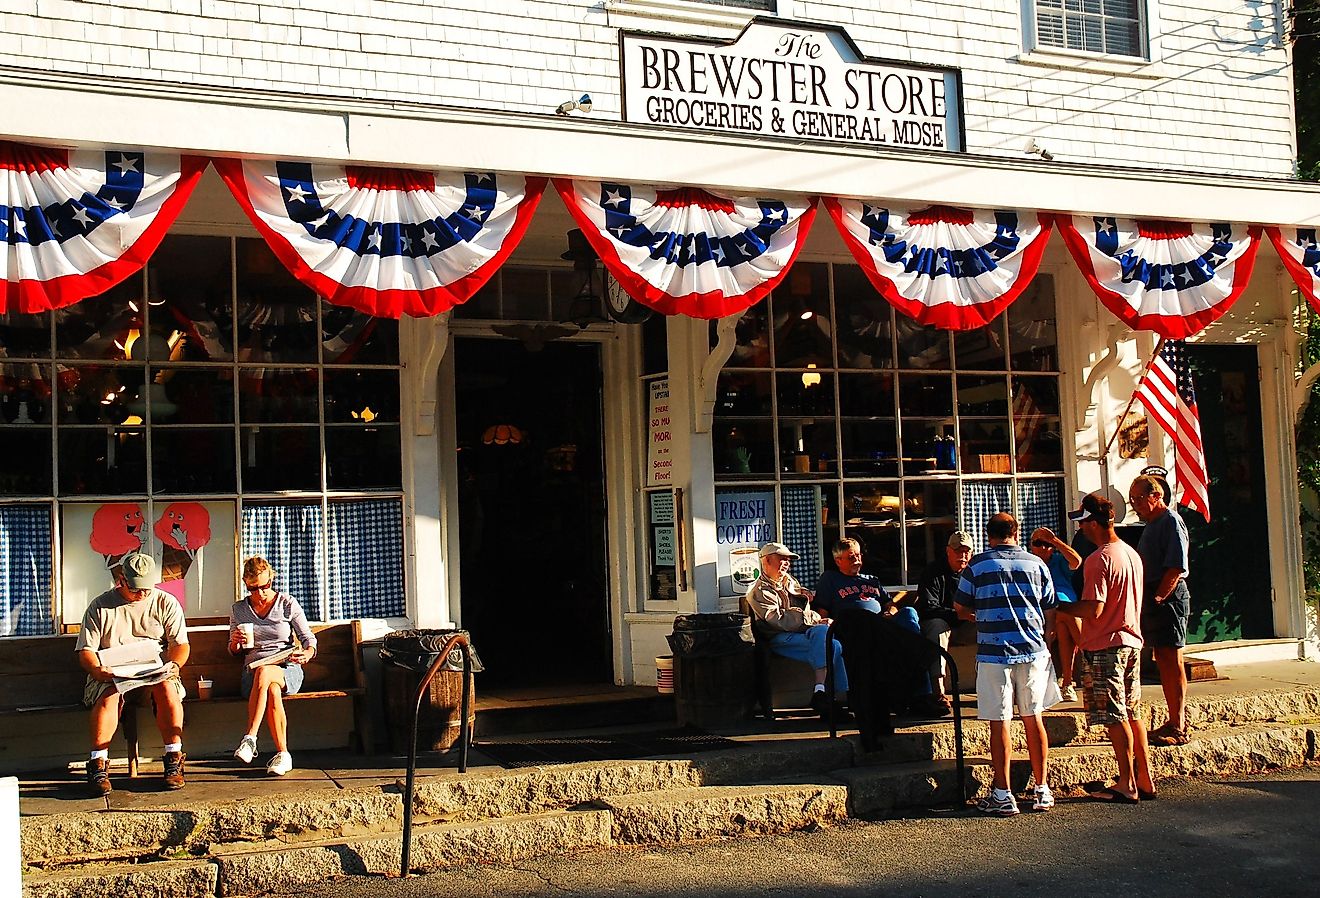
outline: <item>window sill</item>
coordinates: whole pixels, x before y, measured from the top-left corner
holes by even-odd
[[[1014,58],[1019,64],[1050,68],[1152,79],[1164,79],[1171,76],[1169,68],[1161,62],[1135,58],[1108,56],[1056,49],[1038,49],[1019,54]]]
[[[605,7],[610,25],[618,27],[636,26],[659,22],[695,24],[740,30],[757,15],[774,15],[774,11],[770,10],[717,6],[701,3],[694,0],[607,0]]]

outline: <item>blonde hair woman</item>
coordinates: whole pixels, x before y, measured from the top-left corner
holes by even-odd
[[[298,601],[286,593],[278,592],[274,586],[276,572],[266,559],[254,555],[243,563],[242,578],[248,597],[233,604],[230,616],[229,653],[243,656],[242,693],[248,700],[248,729],[234,752],[234,757],[247,765],[257,756],[257,733],[264,718],[276,751],[266,768],[269,774],[281,777],[294,768],[287,742],[287,722],[282,695],[298,693],[303,681],[303,666],[315,656],[316,641]],[[294,650],[285,660],[252,667],[253,662],[273,657],[290,650]],[[253,635],[251,647],[245,645],[243,625],[251,625]],[[294,636],[299,644],[295,650]]]

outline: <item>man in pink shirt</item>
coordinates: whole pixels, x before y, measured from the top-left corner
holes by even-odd
[[[1057,612],[1080,617],[1085,703],[1091,725],[1104,724],[1115,753],[1119,774],[1112,787],[1099,783],[1089,790],[1091,798],[1125,805],[1156,798],[1151,772],[1146,730],[1139,713],[1140,689],[1140,658],[1143,642],[1140,629],[1140,604],[1143,585],[1143,566],[1139,553],[1120,540],[1114,529],[1114,504],[1099,493],[1085,495],[1079,509],[1068,516],[1077,523],[1082,534],[1099,548],[1084,561],[1084,590],[1076,603],[1061,604]]]

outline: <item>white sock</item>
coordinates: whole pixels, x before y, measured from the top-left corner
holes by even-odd
[[[1005,799],[1011,797],[1009,790],[994,788],[992,790],[993,797],[997,799]]]
[[[108,760],[108,749],[104,749],[100,750],[91,750],[90,753],[89,760]]]
[[[164,745],[164,753],[181,752],[182,748],[181,742],[175,742]]]
[[[816,684],[814,688],[814,692],[821,693],[825,692],[825,686],[822,684]]]

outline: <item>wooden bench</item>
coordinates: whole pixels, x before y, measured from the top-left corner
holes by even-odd
[[[41,637],[8,637],[0,640],[0,674],[7,688],[0,692],[0,719],[40,712],[86,710],[82,702],[85,679],[74,650],[77,634]],[[303,690],[284,701],[308,701],[349,697],[353,702],[355,724],[354,749],[368,752],[373,745],[365,675],[361,658],[361,623],[357,621],[311,626],[318,640],[318,653],[306,667]],[[184,707],[195,704],[247,702],[240,694],[241,660],[227,652],[228,628],[223,625],[189,629],[190,657],[181,674],[188,691]],[[149,701],[149,690],[143,689],[130,693],[121,721],[128,754],[130,776],[137,773],[139,750],[137,709]],[[206,678],[212,681],[211,699],[204,703],[197,698],[197,679]]]

